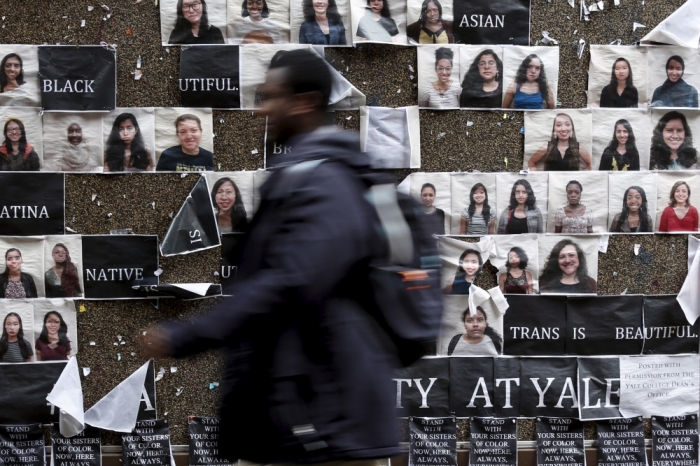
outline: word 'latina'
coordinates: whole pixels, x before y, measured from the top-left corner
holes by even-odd
[[[86,276],[88,281],[110,281],[139,280],[143,280],[143,268],[112,268],[108,269],[86,269]]]
[[[469,27],[492,28],[503,28],[504,26],[505,15],[491,15],[473,14],[471,15],[463,15],[459,27]]]
[[[234,80],[233,86],[230,78],[190,78],[188,79],[179,79],[179,87],[180,91],[188,91],[190,83],[192,86],[192,91],[210,91],[214,90],[219,91],[239,91]]]
[[[49,218],[46,206],[3,206],[0,212],[0,218]]]
[[[43,92],[48,93],[48,92],[83,93],[94,93],[92,86],[94,84],[94,80],[73,80],[75,81],[66,80],[64,84],[60,85],[58,80],[43,79]]]

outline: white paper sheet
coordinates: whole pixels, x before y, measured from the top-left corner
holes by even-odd
[[[649,44],[655,42],[697,48],[700,37],[700,0],[690,0],[659,24],[648,34],[641,39],[642,44]]]
[[[694,260],[700,251],[700,240],[690,235],[688,237],[688,272],[680,291],[676,298],[690,325],[694,325],[698,317],[700,317],[700,290],[698,286],[700,282],[700,260]]]
[[[83,409],[83,395],[78,366],[77,357],[72,357],[62,372],[53,389],[47,396],[47,401],[60,409],[59,420],[59,427],[61,434],[65,437],[72,437],[83,431],[85,427],[85,421]]]

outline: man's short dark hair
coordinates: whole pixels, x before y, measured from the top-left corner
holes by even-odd
[[[310,92],[320,92],[322,99],[320,106],[320,110],[326,110],[331,92],[332,77],[328,65],[325,60],[313,52],[306,50],[293,50],[285,52],[270,64],[269,69],[273,69],[286,68],[285,77],[288,85],[292,90],[294,94],[298,94]]]

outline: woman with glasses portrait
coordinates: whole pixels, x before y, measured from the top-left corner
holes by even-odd
[[[27,142],[25,129],[22,121],[16,118],[9,118],[4,125],[4,141],[0,147],[0,171],[36,171],[40,170],[40,160],[32,145]]]
[[[500,108],[502,101],[502,94],[503,66],[502,62],[495,52],[491,49],[485,49],[479,53],[470,66],[462,82],[462,91],[460,99],[460,107],[475,108]]]
[[[153,160],[150,152],[146,149],[138,122],[135,116],[130,113],[122,113],[115,119],[106,144],[104,167],[104,172],[139,171],[153,171]]]
[[[208,23],[207,6],[205,0],[178,0],[177,7],[177,17],[175,26],[168,40],[168,44],[224,44],[224,39],[220,29]]]
[[[184,114],[179,116],[175,121],[175,126],[180,144],[167,149],[162,152],[157,164],[156,171],[213,171],[213,153],[200,147],[202,132],[201,120],[196,115],[190,114]]]

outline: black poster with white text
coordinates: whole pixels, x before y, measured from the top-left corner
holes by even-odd
[[[536,421],[537,449],[537,466],[555,466],[563,464],[571,466],[585,466],[585,456],[583,422],[577,419],[569,418],[538,417]]]
[[[700,334],[700,319],[696,321],[694,325],[690,326],[674,294],[670,296],[644,296],[644,321],[645,331],[644,354],[665,354],[698,353]]]
[[[521,358],[520,381],[520,416],[525,417],[547,416],[556,417],[578,417],[578,398],[576,389],[577,375],[577,362],[575,358]]]
[[[82,237],[83,265],[84,269],[85,299],[134,298],[140,297],[138,291],[132,287],[158,284],[158,278],[155,274],[158,269],[158,238],[154,235],[87,235]]]
[[[240,261],[247,235],[244,233],[231,233],[221,235],[221,264],[220,277],[223,293],[226,294],[226,289],[234,284]]]
[[[229,466],[231,463],[225,459],[219,457],[220,453],[220,418],[190,416],[188,419],[189,443],[189,466]]]
[[[64,174],[54,173],[0,173],[0,235],[11,236],[55,235],[64,233],[65,217],[65,191]]]
[[[229,109],[240,108],[239,57],[239,47],[232,45],[198,45],[200,46],[181,47],[179,87],[183,107],[200,107]]]
[[[639,417],[603,420],[597,421],[598,449],[598,466],[618,466],[623,463],[627,466],[646,466],[646,455],[643,419]]]
[[[39,70],[42,101],[42,109],[48,111],[109,111],[114,109],[116,105],[116,53],[114,49],[101,46],[39,46]]]
[[[450,367],[449,372],[450,376],[449,381],[450,386],[449,391],[450,411],[458,417],[485,416],[490,416],[494,414],[494,389],[493,364],[494,358],[488,357],[453,357],[448,359]]]
[[[86,425],[83,431],[70,438],[61,435],[58,423],[54,423],[51,427],[52,446],[51,451],[52,466],[101,466],[101,452],[100,429]]]
[[[417,361],[412,365],[395,371],[393,380],[396,384],[397,416],[401,417],[416,416],[428,416],[433,417],[450,415],[449,400],[449,358],[425,358]]]
[[[122,458],[124,466],[171,466],[172,456],[171,449],[170,434],[168,420],[157,420],[137,421],[134,429],[132,433],[122,434],[123,447]]]
[[[137,417],[137,421],[148,420],[153,420],[157,419],[156,389],[155,382],[155,373],[154,360],[151,358],[147,371],[141,396],[141,400]]]
[[[515,417],[519,416],[520,402],[520,360],[517,358],[502,358],[493,358],[495,404],[495,415],[498,417]]]
[[[473,417],[470,421],[470,435],[471,447],[469,453],[469,465],[476,465],[487,464],[498,466],[517,466],[517,420],[512,418],[485,418]]]
[[[456,421],[455,417],[433,418],[425,418],[409,417],[410,440],[408,466],[421,466],[431,464],[438,464],[448,466],[457,466],[457,458],[456,447],[457,443],[456,426]]]
[[[652,466],[692,466],[699,465],[698,444],[699,440],[698,433],[698,421],[696,415],[688,415],[684,416],[651,416],[652,432]]]
[[[611,418],[617,418],[622,416],[619,409],[620,399],[620,365],[619,358],[613,357],[609,358],[578,358],[578,380],[580,413],[578,417],[583,420],[591,420]]]
[[[41,424],[24,424],[22,425],[0,425],[0,463],[4,466],[45,466],[45,444],[43,428]]]
[[[67,362],[48,362],[43,364],[28,363],[0,364],[0,414],[0,424],[35,422],[45,424],[59,421],[59,409],[47,402],[46,397],[53,389]]]
[[[509,308],[503,319],[504,343],[504,354],[509,355],[538,356],[557,356],[564,355],[566,350],[566,297],[548,296],[530,296],[508,295]]]
[[[454,0],[454,24],[453,24],[455,43],[460,44],[490,44],[529,45],[530,27],[530,0]]]

